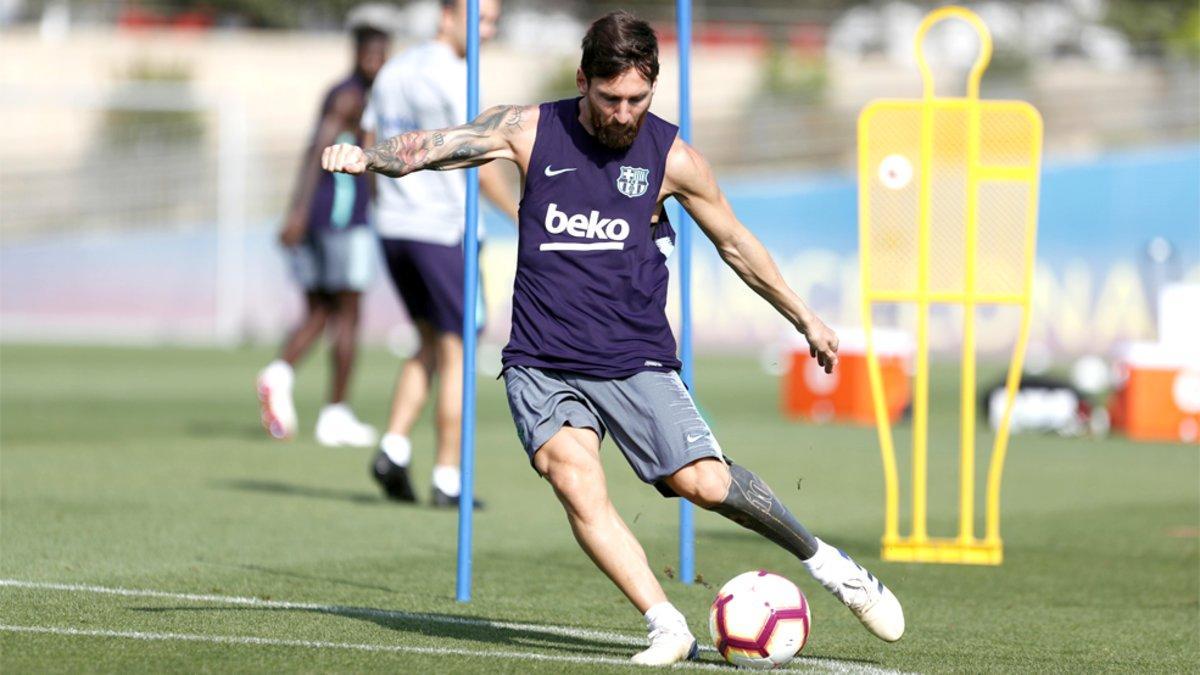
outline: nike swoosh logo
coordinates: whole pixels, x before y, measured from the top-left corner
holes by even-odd
[[[687,434],[686,439],[686,443],[690,444],[698,440],[707,436],[707,434]]]
[[[551,177],[567,172],[575,171],[578,168],[565,168],[557,170],[552,170],[551,165],[546,165],[544,172],[545,176]]]

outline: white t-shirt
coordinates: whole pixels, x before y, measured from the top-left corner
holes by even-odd
[[[414,47],[389,59],[374,81],[362,121],[364,131],[375,131],[377,142],[396,135],[416,130],[429,130],[461,125],[467,123],[466,100],[467,72],[465,60],[458,57],[450,46],[438,41],[430,41]],[[465,220],[465,172],[456,171],[421,171],[398,178],[377,176],[373,220],[379,236],[447,245],[460,244]]]

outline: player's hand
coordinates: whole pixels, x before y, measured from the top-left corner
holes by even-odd
[[[367,167],[366,155],[362,148],[349,144],[338,144],[325,148],[322,154],[322,168],[327,171],[345,173],[353,175],[358,175],[364,173]]]
[[[801,329],[807,340],[810,348],[810,355],[817,359],[819,364],[827,373],[831,373],[838,361],[837,353],[839,342],[837,334],[814,315]]]
[[[289,215],[279,235],[280,244],[286,247],[294,247],[300,244],[304,239],[307,233],[307,219],[303,213],[294,213]]]

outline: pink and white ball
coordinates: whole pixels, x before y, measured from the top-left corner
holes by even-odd
[[[768,669],[782,667],[798,654],[806,643],[811,628],[811,612],[806,598],[797,586],[782,576],[759,570],[738,575],[720,589],[710,611],[710,633],[717,650],[732,665],[754,669]]]

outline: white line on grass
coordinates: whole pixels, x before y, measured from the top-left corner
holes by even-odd
[[[645,638],[624,634],[561,626],[498,621],[435,614],[419,613],[340,605],[269,600],[254,597],[183,593],[85,585],[0,579],[0,586],[34,589],[114,595],[128,597],[155,598],[179,600],[202,603],[223,603],[277,609],[296,610],[384,619],[393,619],[536,632],[567,637],[599,639],[630,646],[640,646],[645,644]]]
[[[534,632],[568,637],[597,639],[628,646],[643,646],[645,637],[563,626],[510,622],[329,604],[269,600],[253,597],[185,593],[76,584],[0,579],[0,587],[6,587],[134,597],[168,599],[202,603],[220,603],[269,608],[309,611],[346,616],[396,619]],[[343,643],[236,636],[216,636],[128,631],[93,630],[65,627],[0,625],[0,631],[125,638],[148,640],[169,640],[349,649],[353,650],[472,656],[578,663],[629,665],[628,660],[603,657],[556,655],[527,652],[502,652],[453,648]],[[888,675],[898,672],[858,663],[815,657],[803,657],[798,663],[837,673],[867,673],[873,675]],[[678,667],[728,669],[721,664],[687,662]],[[701,651],[716,652],[712,647],[702,646]]]
[[[434,655],[448,655],[586,664],[630,665],[627,660],[608,657],[594,657],[515,652],[473,650],[444,647],[427,647],[400,645],[388,645],[266,638],[245,636],[200,635],[196,634],[123,631],[44,626],[20,626],[0,624],[0,632],[33,633],[74,636],[123,638],[150,641],[180,641],[248,645],[296,647]],[[695,664],[691,667],[720,668],[717,664]]]
[[[66,636],[121,638],[148,641],[175,641],[264,646],[277,646],[447,656],[446,655],[594,665],[632,666],[627,659],[596,656],[580,656],[438,647],[426,647],[403,645],[389,645],[268,638],[246,636],[209,635],[92,629],[51,626],[21,626],[0,624],[0,632],[46,634]],[[717,663],[681,662],[672,667],[678,669],[691,669],[728,671],[731,667]],[[808,672],[804,670],[782,669],[775,672],[791,673]],[[852,672],[848,669],[837,668],[831,672]]]

